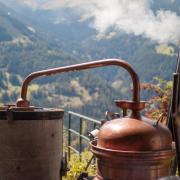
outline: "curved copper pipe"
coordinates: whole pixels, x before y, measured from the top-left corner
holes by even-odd
[[[24,81],[22,86],[21,93],[21,99],[17,101],[17,106],[28,106],[28,103],[24,103],[29,101],[26,100],[27,96],[27,92],[29,83],[34,79],[41,76],[48,76],[53,75],[59,73],[74,71],[78,71],[88,69],[100,67],[113,65],[122,67],[126,69],[130,74],[133,82],[133,96],[132,100],[135,102],[139,102],[140,100],[140,85],[138,76],[130,64],[123,60],[117,59],[104,59],[106,60],[101,60],[84,63],[67,66],[50,69],[34,72],[27,76]]]

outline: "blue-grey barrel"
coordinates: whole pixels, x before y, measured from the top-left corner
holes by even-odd
[[[62,159],[63,139],[63,110],[58,109],[32,108],[12,108],[10,109],[1,107],[0,110],[0,180],[61,180],[61,163]]]

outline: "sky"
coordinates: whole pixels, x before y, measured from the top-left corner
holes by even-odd
[[[180,27],[180,17],[174,12],[160,9],[155,13],[151,8],[152,3],[154,3],[153,0],[17,0],[35,9],[53,10],[57,10],[66,7],[71,8],[78,12],[81,16],[80,19],[82,20],[91,19],[90,27],[96,29],[99,34],[106,34],[110,30],[116,32],[124,32],[128,34],[133,34],[137,36],[143,36],[159,43],[170,43],[177,44],[180,39],[180,30],[176,27]],[[172,2],[176,0],[174,0],[168,0]]]

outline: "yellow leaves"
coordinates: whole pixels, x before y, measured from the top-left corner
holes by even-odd
[[[29,87],[29,91],[32,92],[34,92],[38,90],[39,89],[39,85],[35,84],[31,84]]]
[[[86,103],[92,100],[91,96],[90,96],[88,91],[85,87],[81,86],[81,85],[78,80],[79,79],[73,79],[73,81],[72,79],[70,83],[72,88],[73,90],[74,88],[74,90],[77,94],[78,95],[81,97],[82,97],[83,102]]]
[[[86,150],[85,151],[81,153],[81,160],[80,162],[78,154],[75,154],[75,153],[71,155],[71,161],[70,159],[69,164],[70,172],[69,170],[67,174],[64,178],[63,176],[63,180],[73,180],[77,179],[77,178],[81,172],[85,171],[85,168],[88,162],[91,158],[92,157],[92,153],[90,151]],[[88,169],[88,175],[95,175],[96,171],[96,164],[94,163],[95,164],[91,164]]]
[[[175,55],[175,51],[173,47],[171,46],[166,45],[168,44],[160,44],[162,45],[155,46],[156,53],[159,54],[170,56],[174,56]]]

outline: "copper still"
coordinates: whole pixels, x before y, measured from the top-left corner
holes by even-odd
[[[168,128],[163,125],[157,121],[149,119],[141,115],[140,111],[145,108],[145,102],[140,102],[140,86],[138,76],[134,74],[129,71],[132,78],[132,80],[136,79],[136,88],[134,85],[133,94],[133,101],[116,100],[115,102],[118,107],[122,108],[123,112],[123,117],[114,119],[103,124],[98,133],[97,139],[91,142],[91,150],[97,158],[97,176],[92,180],[155,180],[159,178],[169,176],[170,172],[171,161],[175,154],[175,149],[172,143],[172,136]],[[131,114],[127,114],[127,110],[131,110]]]
[[[133,84],[133,96],[132,101],[116,101],[116,105],[123,109],[123,113],[124,117],[112,120],[105,123],[101,128],[98,134],[98,139],[91,142],[91,149],[98,160],[98,170],[95,179],[100,180],[154,180],[160,177],[168,176],[171,159],[174,157],[175,151],[172,145],[172,140],[170,131],[158,122],[150,120],[142,116],[140,112],[145,106],[145,102],[140,102],[140,85],[138,76],[131,66],[125,61],[117,59],[102,60],[79,64],[40,71],[35,72],[26,77],[23,83],[21,93],[21,98],[17,101],[16,106],[2,107],[0,111],[1,116],[0,121],[1,125],[0,142],[0,154],[1,158],[0,165],[0,178],[10,180],[60,180],[66,168],[62,164],[62,139],[63,135],[62,131],[63,123],[62,118],[63,114],[63,110],[39,108],[32,107],[27,99],[28,84],[34,79],[43,76],[47,76],[70,71],[77,71],[105,66],[116,65],[124,68],[130,73]],[[132,110],[131,114],[127,116],[127,110]]]

